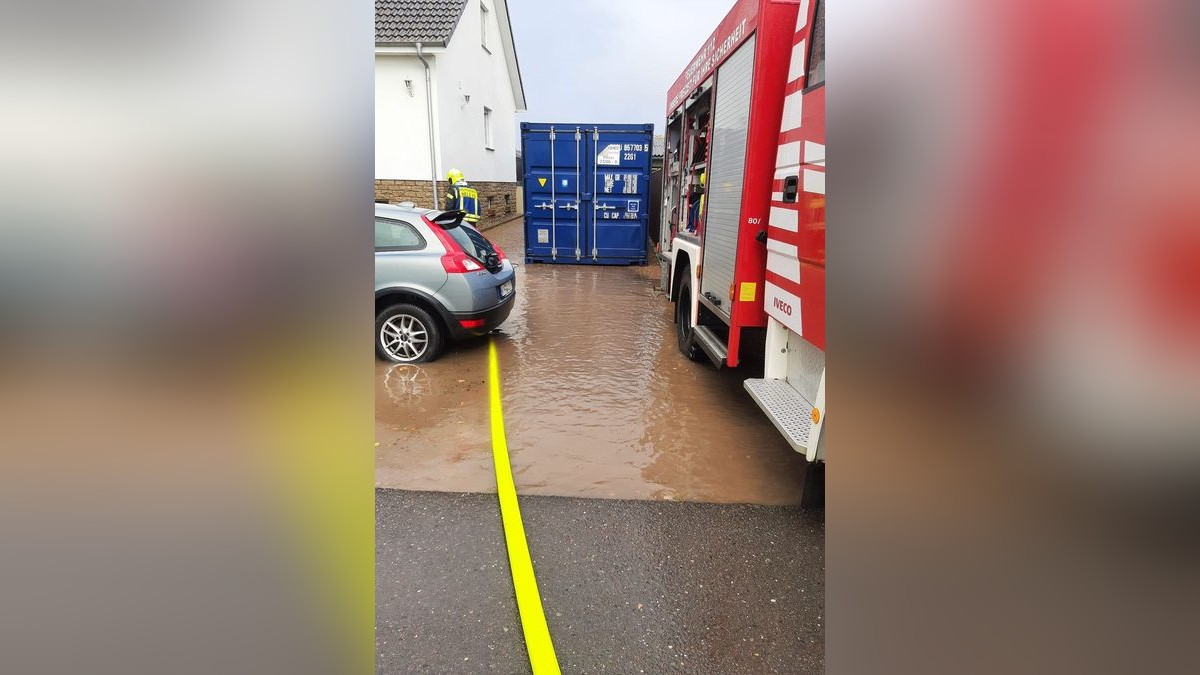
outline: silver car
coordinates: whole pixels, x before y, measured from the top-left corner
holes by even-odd
[[[403,363],[427,362],[437,358],[448,341],[485,334],[507,320],[515,301],[515,270],[504,252],[475,229],[462,221],[462,212],[427,211],[406,205],[375,204],[375,293],[376,301],[375,346],[378,356],[386,360]]]

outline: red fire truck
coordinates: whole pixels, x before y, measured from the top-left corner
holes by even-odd
[[[825,283],[824,0],[738,0],[668,92],[660,254],[675,311],[679,349],[693,361],[708,357],[719,367],[738,367],[744,349],[763,349],[765,356],[764,377],[745,380],[746,390],[794,448],[812,461],[824,461],[825,374]]]

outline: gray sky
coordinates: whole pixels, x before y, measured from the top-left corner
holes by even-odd
[[[508,4],[529,112],[518,114],[518,121],[548,122],[655,123],[659,133],[664,122],[667,90],[732,6],[735,0],[508,0]]]

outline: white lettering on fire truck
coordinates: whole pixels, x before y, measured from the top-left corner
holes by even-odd
[[[793,332],[803,335],[802,326],[801,307],[799,298],[768,280],[765,285],[765,309],[770,316],[784,325]]]
[[[707,76],[715,67],[741,40],[745,36],[747,19],[743,19],[718,45],[718,37],[714,36],[702,49],[685,70],[685,81],[680,91],[672,98],[669,108],[673,110],[682,102],[683,98],[691,93],[703,78]]]

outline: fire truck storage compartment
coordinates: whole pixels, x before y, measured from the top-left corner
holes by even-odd
[[[644,264],[646,259],[653,124],[613,124],[537,123],[521,123],[521,139],[524,163],[523,190],[525,209],[525,262],[587,264]]]
[[[718,305],[717,310],[728,318],[732,303],[728,293],[734,278],[743,190],[756,36],[752,36],[717,69],[715,107],[713,114],[711,164],[708,171],[704,227],[702,294]]]

